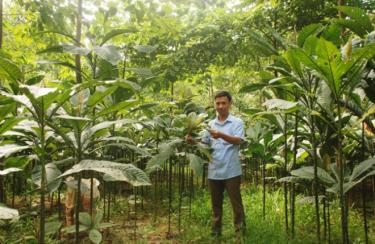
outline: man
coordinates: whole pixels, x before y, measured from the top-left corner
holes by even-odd
[[[244,137],[244,128],[242,120],[231,115],[229,112],[232,102],[231,94],[225,91],[221,91],[215,94],[215,108],[217,112],[217,117],[213,120],[209,122],[209,127],[202,138],[202,142],[210,145],[213,150],[212,159],[208,166],[208,179],[211,196],[212,207],[213,211],[213,219],[212,234],[216,236],[221,236],[223,205],[223,195],[225,188],[229,196],[233,211],[235,231],[238,232],[245,226],[245,215],[240,191],[241,175],[242,173],[239,158],[239,145]],[[189,135],[186,140],[193,141]]]

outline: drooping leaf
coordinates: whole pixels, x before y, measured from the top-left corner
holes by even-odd
[[[36,85],[31,86],[25,85],[21,85],[20,87],[25,89],[36,99],[40,97],[45,96],[56,91],[58,89],[56,88],[49,88],[34,86]]]
[[[190,168],[193,169],[194,173],[198,176],[201,176],[203,171],[203,166],[206,161],[204,160],[200,157],[194,154],[190,153],[186,154],[186,155],[190,163]]]
[[[265,106],[269,109],[277,109],[288,110],[296,107],[299,104],[296,102],[292,102],[280,99],[270,99],[263,103],[263,106]]]
[[[93,171],[98,172],[109,175],[109,176],[117,181],[124,181],[129,183],[135,186],[150,185],[150,180],[146,174],[143,171],[131,164],[125,164],[108,161],[90,160],[84,160],[77,164],[73,166],[73,167],[62,174],[59,178],[63,177],[83,171]]]
[[[12,173],[22,171],[22,169],[18,168],[11,167],[13,168],[8,168],[4,170],[0,170],[0,176],[2,176]]]
[[[76,46],[67,44],[64,44],[63,46],[62,44],[63,52],[72,54],[76,55],[80,55],[84,56],[90,53],[90,49]]]
[[[22,146],[15,144],[8,144],[0,146],[0,158],[7,157],[14,153],[16,153],[29,148],[29,146]]]
[[[95,46],[93,49],[94,52],[101,58],[107,61],[113,65],[117,65],[122,59],[121,55],[116,46]]]
[[[355,166],[352,172],[352,173],[349,178],[349,181],[353,181],[358,180],[358,178],[372,168],[374,168],[375,164],[375,158],[371,158],[362,162]]]
[[[61,183],[61,179],[57,177],[61,176],[61,172],[54,163],[49,163],[45,165],[46,177],[46,184],[47,190],[51,193],[57,190]],[[35,185],[36,184],[40,189],[41,185],[41,180],[42,174],[41,167],[37,166],[34,170],[32,175],[32,179]]]
[[[7,79],[7,80],[15,82],[23,80],[23,74],[17,65],[12,62],[12,61],[2,57],[0,57],[0,78],[3,79]]]

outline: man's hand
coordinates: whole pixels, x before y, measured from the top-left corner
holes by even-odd
[[[208,129],[209,132],[214,139],[217,139],[222,137],[222,133],[219,131],[212,129]]]
[[[189,134],[185,136],[185,140],[187,143],[194,144],[196,142],[193,137]]]

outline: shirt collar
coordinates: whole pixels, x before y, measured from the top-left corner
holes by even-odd
[[[233,116],[230,114],[229,114],[225,121],[221,123],[218,118],[218,116],[216,116],[215,120],[215,124],[223,125],[227,123],[228,122],[233,122]]]

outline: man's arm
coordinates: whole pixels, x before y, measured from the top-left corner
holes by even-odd
[[[216,130],[210,129],[209,131],[212,137],[215,139],[221,138],[226,141],[230,143],[235,145],[239,145],[240,144],[242,140],[241,137],[237,136],[234,136],[226,134],[222,132]]]

